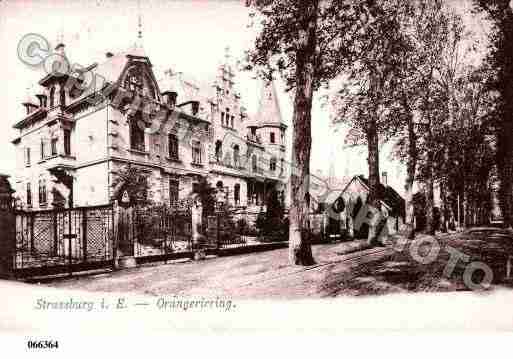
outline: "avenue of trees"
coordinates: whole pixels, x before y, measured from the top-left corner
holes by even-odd
[[[433,234],[435,230],[434,191],[438,187],[440,195],[440,228],[443,232],[454,226],[459,214],[463,224],[487,222],[493,203],[493,194],[497,185],[501,210],[505,225],[511,226],[513,191],[513,142],[509,139],[513,131],[513,58],[513,14],[508,0],[473,0],[474,14],[487,18],[490,25],[488,49],[484,49],[449,1],[435,0],[247,0],[246,4],[255,10],[254,19],[258,20],[259,32],[254,48],[248,51],[247,70],[255,70],[267,80],[279,74],[294,97],[290,188],[291,200],[289,215],[290,262],[294,264],[309,265],[314,263],[308,237],[309,189],[311,139],[311,111],[314,94],[323,88],[330,89],[330,102],[339,120],[351,127],[350,135],[343,140],[352,145],[367,145],[370,189],[368,203],[379,207],[379,150],[381,142],[392,141],[395,145],[394,155],[406,164],[407,174],[405,183],[406,221],[410,238],[414,236],[413,188],[416,181],[424,189],[427,232]],[[376,238],[375,227],[369,230],[369,240],[372,244]]]

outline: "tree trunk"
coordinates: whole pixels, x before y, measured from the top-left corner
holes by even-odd
[[[379,202],[380,193],[379,192],[379,147],[376,116],[372,116],[372,119],[369,120],[367,131],[368,156],[369,178],[369,194],[367,200],[367,204],[379,210],[381,209]],[[378,223],[374,222],[374,225],[369,225],[368,242],[371,246],[377,244],[379,234],[377,231]]]
[[[443,178],[441,182],[440,183],[440,198],[441,202],[440,215],[440,228],[443,233],[447,233],[448,230],[447,225],[447,205],[446,184],[446,178]]]
[[[416,165],[417,161],[417,155],[416,138],[413,119],[413,115],[409,112],[408,127],[408,139],[409,145],[408,149],[407,170],[407,174],[405,184],[405,216],[406,234],[409,239],[415,239],[415,221],[414,214],[413,191],[413,186],[415,178]]]
[[[426,216],[426,223],[427,227],[426,230],[427,234],[433,235],[435,234],[434,211],[434,188],[433,159],[433,151],[428,149],[426,166],[427,168],[427,176],[425,184]]]
[[[512,228],[512,207],[513,195],[512,197],[513,190],[512,181],[513,171],[512,154],[510,141],[509,134],[500,133],[498,136],[498,141],[497,148],[498,146],[497,156],[499,183],[499,204],[503,220],[503,224],[505,228]],[[511,126],[503,126],[507,128]]]
[[[291,203],[289,213],[290,228],[289,235],[289,260],[291,264],[300,265],[310,265],[314,264],[309,237],[308,221],[310,200],[309,195],[310,159],[311,145],[311,114],[314,79],[314,70],[316,41],[316,33],[318,10],[318,0],[309,0],[300,2],[298,15],[299,21],[298,47],[296,51],[296,86],[293,115],[293,121],[292,169],[290,179]]]

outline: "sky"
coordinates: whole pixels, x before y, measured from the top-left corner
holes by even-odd
[[[54,46],[61,37],[66,46],[66,52],[71,61],[84,65],[103,61],[106,51],[117,53],[131,47],[137,41],[138,23],[138,13],[141,13],[144,49],[151,61],[158,79],[166,68],[187,73],[199,79],[212,77],[225,55],[225,49],[228,45],[233,61],[243,55],[244,50],[250,48],[256,35],[256,30],[248,26],[249,22],[248,11],[241,0],[142,0],[139,7],[137,0],[92,0],[30,1],[0,0],[0,40],[5,50],[0,60],[0,78],[5,85],[0,93],[0,106],[3,112],[3,119],[0,123],[0,173],[14,174],[15,165],[14,146],[9,142],[17,135],[11,126],[23,118],[24,110],[21,104],[27,95],[28,89],[44,76],[43,70],[29,67],[21,62],[17,56],[18,41],[27,33],[36,33],[42,35]],[[349,150],[343,147],[344,128],[335,131],[330,125],[329,107],[323,106],[319,96],[314,101],[312,112],[312,150],[311,163],[312,173],[327,175],[331,173],[337,176],[368,174],[365,147]],[[260,82],[252,78],[252,73],[238,73],[237,85],[250,114],[256,112],[260,90]],[[391,145],[385,145],[380,157],[380,170],[388,172],[389,183],[402,193],[405,171],[404,166],[390,159],[389,150]],[[292,100],[290,94],[284,93],[281,81],[277,81],[280,106],[284,122],[289,125],[288,140],[290,146],[292,110]],[[468,0],[454,0],[455,5],[464,9],[468,7]]]

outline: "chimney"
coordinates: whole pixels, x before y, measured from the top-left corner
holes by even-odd
[[[114,55],[113,53],[109,51],[108,53],[107,51],[105,55],[106,57],[108,59],[114,56]]]
[[[388,186],[387,179],[387,172],[382,172],[382,183],[384,186]]]
[[[47,107],[46,106],[46,104],[47,96],[44,94],[37,94],[36,96],[39,100],[39,106],[43,108]]]

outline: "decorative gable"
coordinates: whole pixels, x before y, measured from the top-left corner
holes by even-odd
[[[127,90],[131,91],[145,97],[158,101],[160,100],[160,94],[157,83],[150,68],[145,62],[139,61],[131,61],[126,67],[120,79],[120,85]]]

